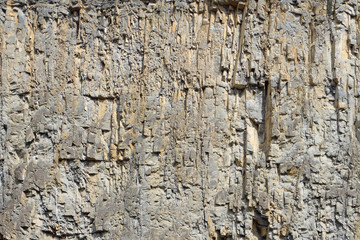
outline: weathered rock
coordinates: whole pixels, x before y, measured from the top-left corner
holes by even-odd
[[[1,0],[0,8],[0,239],[277,239],[359,239],[360,169],[359,45],[359,10],[357,1],[316,1],[167,0],[135,1],[75,0]]]

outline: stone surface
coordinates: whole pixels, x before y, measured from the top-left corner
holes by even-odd
[[[357,1],[336,1],[304,0],[293,1],[165,0],[152,1],[58,0],[0,0],[0,92],[0,239],[360,239],[360,168],[359,45],[359,10]]]

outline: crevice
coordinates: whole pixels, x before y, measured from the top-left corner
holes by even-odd
[[[309,81],[311,85],[316,85],[316,80],[312,78],[312,70],[313,66],[312,65],[314,61],[315,57],[315,50],[316,52],[315,45],[316,33],[313,20],[312,19],[309,25],[310,25],[310,29],[309,44],[310,49],[309,51],[308,62],[308,67]]]
[[[252,230],[254,234],[257,238],[258,239],[264,240],[268,239],[269,229],[269,222],[268,217],[263,215],[256,209],[255,208],[254,213],[255,215],[252,221]]]
[[[332,5],[333,7],[332,1],[334,0],[327,0],[327,14],[328,18],[332,18],[331,19],[333,18],[333,14]]]
[[[188,100],[188,95],[189,89],[187,88],[185,88],[185,95],[184,106],[184,110],[185,122],[187,122],[187,114]]]
[[[268,82],[271,80],[267,79],[269,80],[265,80],[264,93],[264,125],[263,140],[264,138],[263,145],[263,150],[265,154],[266,163],[269,164],[270,161],[269,158],[271,148],[271,144],[274,139],[273,140],[272,131],[273,126],[272,119],[273,116],[272,111],[272,103],[271,88],[271,84]]]
[[[246,169],[247,165],[248,143],[248,114],[246,110],[245,126],[244,133],[244,159],[242,175],[243,180],[242,185],[243,183],[242,190],[242,199],[248,202],[246,196],[247,173]],[[245,95],[244,103],[246,107],[247,93],[247,91],[245,90],[243,94],[245,94]]]
[[[337,80],[335,66],[335,53],[336,55],[335,48],[336,44],[335,40],[334,29],[332,25],[331,19],[334,19],[335,12],[335,8],[332,3],[333,0],[328,0],[328,4],[327,9],[328,19],[327,19],[329,26],[330,33],[331,49],[331,68],[333,81],[331,82],[335,83],[334,85],[338,84],[337,83]],[[335,1],[334,5],[335,7],[336,1],[336,0]]]
[[[243,88],[243,86],[242,85],[238,85],[235,83],[236,79],[236,75],[239,62],[242,54],[244,37],[245,31],[246,19],[247,13],[248,3],[247,1],[243,9],[242,15],[242,19],[240,32],[239,36],[238,49],[236,56],[233,73],[232,80],[232,87],[235,88]],[[239,8],[239,4],[236,9],[237,12]],[[234,20],[237,21],[237,19]]]
[[[146,54],[149,42],[149,36],[147,34],[147,28],[148,22],[148,18],[145,16],[144,22],[145,20],[144,28],[144,32],[143,47],[142,64],[141,71],[141,75],[144,75],[146,70],[146,63],[145,65],[146,58]]]

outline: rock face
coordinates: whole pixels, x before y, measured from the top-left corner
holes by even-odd
[[[0,122],[0,239],[360,239],[360,147],[359,20],[358,1],[288,0],[250,0],[246,2],[235,0],[160,0],[156,1],[54,0],[1,0],[0,5],[0,73],[1,85]]]

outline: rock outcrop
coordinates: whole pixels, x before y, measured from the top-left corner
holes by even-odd
[[[359,3],[354,0],[343,1],[301,0],[211,0],[106,1],[102,0],[0,0],[0,78],[1,82],[0,129],[0,239],[360,239],[360,233],[360,134]]]

